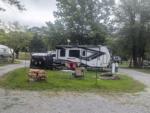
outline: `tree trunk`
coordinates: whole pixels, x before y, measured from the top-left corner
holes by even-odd
[[[16,55],[16,59],[19,59],[19,49],[16,49],[15,51]]]
[[[132,56],[130,59],[129,68],[131,68],[133,63],[131,62],[133,61],[132,58]]]
[[[12,56],[11,64],[12,63],[14,63],[15,59],[15,53],[13,51]]]
[[[145,58],[141,57],[140,60],[140,67],[143,67],[143,59]]]
[[[16,52],[16,59],[19,59],[19,52]]]
[[[137,54],[137,50],[136,46],[133,46],[132,51],[133,64],[133,67],[138,67]]]

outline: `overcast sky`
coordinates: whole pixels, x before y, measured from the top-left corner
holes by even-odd
[[[24,5],[27,10],[22,12],[18,11],[14,6],[11,6],[7,4],[2,3],[1,0],[0,1],[0,7],[3,7],[7,10],[4,12],[0,11],[0,20],[4,21],[5,22],[12,22],[17,21],[22,24],[25,25],[27,25],[31,27],[34,26],[42,26],[46,24],[44,23],[49,21],[54,22],[55,19],[53,15],[53,11],[56,11],[57,7],[56,9],[56,0],[20,0],[23,5]],[[118,1],[120,0],[115,0]]]
[[[20,0],[23,5],[24,5],[27,10],[22,12],[19,11],[14,7],[2,3],[1,0],[0,1],[0,6],[4,7],[5,9],[6,7],[6,11],[4,12],[0,12],[0,20],[7,22],[10,22],[17,21],[22,24],[30,26],[41,26],[45,25],[45,22],[50,21],[54,22],[55,18],[54,20],[53,11],[57,10],[56,9],[56,1],[54,0]]]

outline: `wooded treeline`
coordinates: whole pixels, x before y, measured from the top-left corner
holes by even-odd
[[[23,28],[16,29],[16,25],[13,29],[6,30],[1,29],[0,34],[0,43],[5,44],[11,47],[15,50],[16,54],[20,51],[40,52],[54,49],[56,45],[61,44],[68,44],[67,40],[69,39],[71,44],[91,44],[96,45],[103,44],[108,46],[112,51],[113,55],[117,55],[130,60],[130,66],[137,67],[142,67],[144,59],[149,60],[150,58],[150,36],[149,38],[150,32],[150,0],[120,0],[118,3],[114,0],[57,0],[57,9],[54,13],[56,20],[54,23],[50,22],[46,22],[46,26],[40,27],[24,28],[21,30],[19,30]],[[26,9],[19,2],[15,2],[18,3],[14,6],[17,6],[20,11]],[[16,3],[11,1],[14,0],[10,0],[12,5]],[[7,3],[10,3],[9,0],[7,0]]]

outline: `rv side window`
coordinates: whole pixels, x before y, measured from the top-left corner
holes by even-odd
[[[61,49],[60,52],[60,57],[65,57],[66,52],[65,49]]]
[[[82,51],[82,56],[86,56],[86,51]]]
[[[79,58],[80,56],[80,51],[78,50],[69,50],[69,57],[74,57]]]

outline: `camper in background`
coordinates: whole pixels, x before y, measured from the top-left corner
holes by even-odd
[[[0,59],[5,58],[13,57],[12,56],[12,52],[14,51],[10,48],[4,45],[0,45]]]

